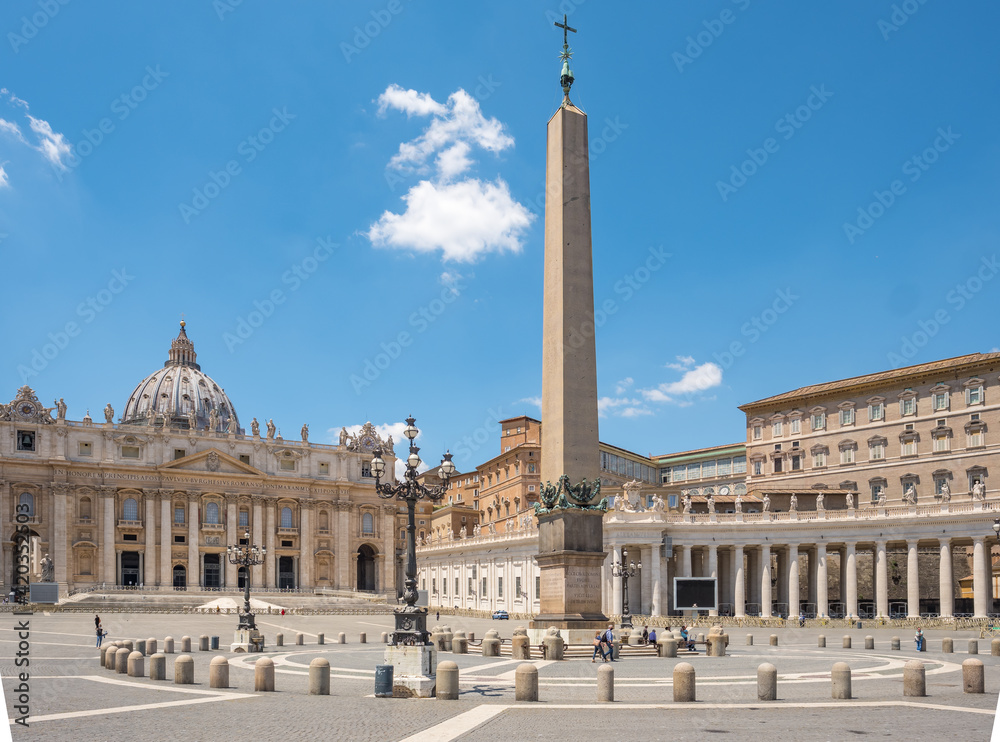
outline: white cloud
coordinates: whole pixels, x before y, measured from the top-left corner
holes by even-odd
[[[0,165],[0,188],[9,187],[9,178],[7,173],[3,165]]]
[[[402,197],[407,206],[403,215],[386,211],[366,234],[375,246],[414,250],[420,252],[442,251],[443,259],[471,263],[485,253],[509,251],[517,253],[522,247],[521,236],[534,217],[524,206],[512,199],[506,183],[499,179],[492,183],[471,179],[449,184],[438,184],[423,180]]]
[[[461,89],[451,94],[445,103],[438,103],[428,94],[402,88],[393,83],[378,98],[380,115],[392,108],[412,116],[431,117],[421,136],[399,145],[399,150],[390,160],[389,167],[404,173],[429,176],[410,188],[403,198],[405,210],[401,215],[387,210],[365,233],[375,246],[426,252],[442,251],[444,261],[472,262],[488,252],[521,251],[523,235],[536,216],[512,198],[506,182],[498,176],[494,181],[472,178],[456,181],[476,164],[471,154],[474,146],[495,154],[514,146],[514,140],[499,120],[484,116],[477,100]]]
[[[665,364],[665,367],[680,371],[684,371],[694,365],[696,361],[692,356],[676,356],[676,363],[669,363]]]
[[[527,403],[540,408],[542,403],[542,399],[539,395],[534,397],[528,397],[520,399],[519,402]]]
[[[55,131],[47,121],[31,116],[28,112],[29,108],[27,102],[17,97],[6,88],[0,88],[0,95],[4,96],[16,115],[25,118],[28,127],[34,134],[38,144],[30,143],[25,135],[24,124],[5,118],[0,118],[0,134],[41,153],[49,163],[60,170],[66,170],[67,166],[64,162],[71,154],[71,147],[62,134]],[[9,177],[5,168],[0,165],[0,187],[10,187]]]
[[[624,408],[618,415],[622,417],[629,418],[653,415],[653,411],[644,407],[635,407],[632,406]]]
[[[67,169],[62,161],[62,157],[70,155],[71,148],[61,133],[54,132],[48,122],[32,117],[29,113],[30,127],[38,136],[40,141],[39,149],[53,165],[60,169]]]
[[[683,376],[677,381],[662,383],[652,388],[640,389],[639,392],[647,402],[662,403],[675,403],[683,407],[690,406],[690,399],[676,400],[677,396],[690,395],[719,386],[722,382],[722,369],[714,363],[709,362],[690,368],[696,361],[691,357],[678,357],[679,364],[669,363],[666,366],[683,372]]]
[[[27,142],[24,137],[19,126],[16,123],[0,118],[0,132],[3,132],[12,136],[22,143],[27,145]]]
[[[671,402],[672,398],[658,389],[639,390],[647,400],[653,402],[658,402],[662,403]]]
[[[621,395],[625,393],[634,384],[634,380],[632,377],[628,377],[616,383],[615,392],[617,395]]]

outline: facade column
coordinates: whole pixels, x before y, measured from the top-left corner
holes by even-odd
[[[815,550],[816,572],[816,593],[817,595],[816,606],[817,617],[827,617],[829,614],[829,587],[826,543],[817,543]]]
[[[202,576],[199,555],[199,540],[200,526],[199,522],[200,516],[198,504],[198,495],[192,491],[187,494],[188,500],[187,518],[188,524],[188,566],[186,580],[187,588],[199,588],[202,583]]]
[[[788,548],[788,614],[789,618],[796,619],[800,613],[799,602],[800,589],[799,580],[799,553],[797,544],[790,544]]]
[[[172,524],[173,520],[172,505],[172,491],[162,489],[159,494],[161,512],[160,517],[160,586],[169,589],[172,585],[172,572],[171,568],[172,548]]]
[[[745,617],[745,582],[743,545],[735,545],[733,548],[733,575],[734,597],[734,617]]]
[[[252,505],[251,524],[252,522],[252,543],[259,545],[263,543],[263,517],[264,497],[261,495],[252,495],[251,499]],[[250,568],[251,590],[253,585],[263,585],[263,565],[255,565]]]
[[[650,586],[651,590],[650,615],[653,617],[661,616],[662,607],[661,596],[661,556],[659,544],[654,544],[650,550],[651,554],[649,562],[650,564]]]
[[[69,560],[67,531],[68,527],[68,510],[67,506],[68,490],[67,485],[55,485],[53,489],[53,538],[50,547],[52,551],[51,555],[54,565],[54,572],[53,577],[61,594],[68,592],[68,566]]]
[[[613,597],[611,610],[609,615],[620,615],[622,610],[622,603],[623,599],[622,584],[621,578],[617,578],[612,575],[612,593]],[[622,557],[622,548],[617,545],[613,547],[613,560],[612,564],[621,563]]]
[[[848,543],[846,546],[846,565],[845,569],[846,579],[846,597],[845,612],[847,616],[857,618],[858,614],[858,601],[856,543]]]
[[[344,501],[335,503],[337,511],[337,537],[335,541],[335,560],[337,579],[336,588],[343,590],[350,590],[352,586],[352,576],[349,570],[352,564],[350,556],[350,523],[352,515],[352,510],[349,502]],[[417,527],[415,536],[419,538],[419,527]]]
[[[276,587],[276,574],[277,556],[275,552],[276,517],[275,504],[273,500],[269,500],[264,503],[266,518],[264,536],[264,541],[267,548],[267,554],[265,558],[264,568],[265,578],[265,587],[272,589]]]
[[[974,618],[984,618],[987,614],[987,574],[986,565],[987,561],[984,538],[976,536],[973,540],[973,581],[974,603]]]
[[[392,602],[395,592],[395,504],[382,506],[382,538],[383,544],[382,548],[383,558],[381,563],[382,575],[380,590],[383,594],[390,596]],[[464,589],[463,570],[460,570],[460,590]],[[460,593],[456,591],[456,599]],[[457,604],[462,605],[464,601]]]
[[[681,577],[692,577],[692,549],[690,545],[682,545],[681,547],[681,566],[680,564]]]
[[[144,492],[145,518],[144,528],[145,542],[143,560],[143,582],[145,587],[150,588],[156,585],[156,574],[157,570],[156,551],[156,495],[152,492]]]
[[[103,516],[104,520],[102,532],[102,581],[110,585],[117,585],[116,558],[116,538],[115,515],[116,500],[114,488],[104,486],[102,490]]]
[[[775,588],[771,597],[779,604],[784,604],[786,611],[789,603],[788,588],[788,547],[776,549],[774,555],[775,570],[772,575],[772,579],[775,583]]]
[[[939,538],[940,552],[939,575],[939,598],[940,602],[939,615],[943,617],[952,617],[954,610],[954,594],[953,563],[950,538]]]
[[[875,583],[876,601],[876,615],[880,617],[888,617],[889,613],[888,606],[888,563],[885,539],[876,541],[874,553],[876,565]]]
[[[817,547],[815,546],[807,550],[808,565],[807,602],[813,605],[818,614],[818,604],[819,600],[818,591],[818,564]]]
[[[314,557],[312,513],[314,508],[314,501],[300,501],[300,553],[301,557],[300,578],[299,588],[313,588],[313,577],[312,577]],[[378,573],[376,562],[376,578]]]
[[[907,545],[907,618],[919,618],[920,612],[920,592],[919,575],[918,552],[918,540],[908,540]]]
[[[771,552],[770,545],[766,544],[761,546],[760,551],[760,560],[761,566],[760,571],[761,577],[760,581],[761,591],[761,617],[769,618],[772,614],[772,596],[771,573]]]
[[[719,581],[718,556],[718,546],[713,542],[708,547],[707,571],[705,576],[716,579],[717,596],[716,601],[716,608],[708,610],[708,616],[718,616],[719,613],[717,607],[721,595],[718,593]]]
[[[226,498],[226,546],[236,545],[244,533],[238,533],[237,499],[236,495],[228,494]],[[228,555],[224,553],[219,557],[223,560],[224,576],[223,585],[232,589],[238,587],[238,566],[229,562]]]
[[[759,574],[759,549],[752,547],[749,551],[745,551],[746,560],[747,588],[748,602],[759,605],[760,601],[760,590],[761,580]]]

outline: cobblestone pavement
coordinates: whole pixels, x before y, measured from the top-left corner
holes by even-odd
[[[85,614],[35,614],[30,621],[30,728],[11,725],[14,740],[117,740],[153,735],[197,741],[247,732],[264,739],[403,740],[457,740],[704,739],[727,734],[729,739],[772,739],[790,735],[800,740],[852,739],[866,735],[901,739],[990,738],[1000,685],[1000,657],[991,657],[989,640],[980,640],[987,694],[963,694],[961,662],[967,658],[969,632],[928,631],[929,652],[915,653],[910,630],[730,629],[731,643],[726,658],[708,658],[702,653],[673,659],[627,658],[615,663],[615,704],[596,704],[596,673],[601,664],[580,659],[561,662],[533,661],[539,672],[539,703],[517,703],[514,699],[514,672],[520,661],[447,654],[438,655],[459,664],[461,696],[458,701],[374,699],[374,667],[382,662],[381,632],[390,628],[389,616],[263,616],[260,621],[276,671],[276,693],[254,693],[252,666],[258,656],[226,652],[236,620],[233,616],[110,614],[102,618],[111,640],[155,638],[174,637],[177,652],[167,656],[167,681],[132,678],[102,669],[92,633],[93,616]],[[15,717],[15,617],[0,617],[0,664],[8,716]],[[672,670],[680,661],[694,665],[697,678],[697,703],[673,704]],[[902,664],[917,657],[926,664],[927,698],[902,697]],[[173,665],[183,635],[192,636],[196,685],[173,685]],[[307,696],[308,664],[318,656],[331,662],[331,696]],[[763,662],[773,662],[779,672],[778,702],[764,703],[756,699],[756,669]],[[831,700],[829,671],[836,661],[847,662],[853,670],[853,701]],[[442,616],[440,623],[482,635],[492,626],[508,639],[517,624]],[[230,688],[208,688],[208,662],[218,654],[230,658]],[[199,635],[220,636],[221,652],[198,652]],[[942,654],[941,638],[952,636],[956,653]],[[892,635],[902,636],[902,651],[889,650]],[[285,647],[274,647],[274,634],[284,632]],[[862,649],[867,635],[875,637],[875,650]],[[842,649],[841,636],[852,636],[853,649]],[[818,634],[826,633],[828,648],[817,648]],[[332,644],[341,630],[347,635],[347,644]],[[779,636],[779,647],[768,645],[769,634]],[[359,632],[366,632],[371,643],[359,644]],[[327,644],[317,645],[317,633],[325,632]],[[302,632],[305,644],[295,645],[295,634]],[[745,634],[754,634],[754,645],[746,645]]]

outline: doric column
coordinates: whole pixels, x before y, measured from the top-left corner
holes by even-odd
[[[611,611],[611,615],[620,615],[622,610],[623,593],[622,590],[622,582],[620,577],[612,577],[613,581],[613,597]],[[613,563],[622,563],[622,548],[617,545],[613,547]]]
[[[985,618],[988,610],[987,601],[988,589],[987,585],[986,552],[983,537],[973,537],[973,581],[974,603],[974,618]]]
[[[744,561],[744,553],[742,545],[735,545],[733,549],[733,574],[734,596],[734,613],[735,617],[745,617],[745,584]]]
[[[681,545],[681,563],[680,568],[682,577],[693,577],[692,566],[692,549],[690,545]]]
[[[876,615],[882,617],[889,617],[888,600],[888,563],[885,540],[877,540],[875,546],[876,576]]]
[[[159,493],[161,515],[160,516],[160,569],[159,586],[164,587],[172,587],[172,525],[173,521],[172,502],[173,490],[162,489]]]
[[[238,497],[233,494],[227,494],[225,498],[226,504],[226,546],[237,545],[239,538],[243,537],[243,532],[238,532]],[[224,585],[229,588],[238,588],[238,565],[230,563],[227,554],[223,553],[220,558],[224,561]]]
[[[53,487],[53,539],[50,547],[52,551],[51,555],[54,565],[54,580],[58,584],[60,592],[65,591],[68,587],[68,544],[67,523],[68,513],[67,502],[69,489],[67,485],[58,484]]]
[[[313,532],[312,516],[314,507],[314,501],[304,499],[299,501],[300,513],[300,542],[301,546],[300,553],[301,557],[300,566],[300,588],[313,588],[313,580],[312,576],[314,559]]]
[[[263,511],[264,497],[260,495],[252,495],[252,543],[260,546],[263,542]],[[263,572],[262,565],[256,565],[250,568],[251,572],[251,585],[259,585],[263,584]]]
[[[857,565],[856,552],[856,544],[852,542],[846,544],[846,564],[845,568],[846,580],[846,598],[845,611],[847,615],[856,618],[858,614]]]
[[[270,588],[276,588],[276,578],[277,556],[275,552],[276,536],[276,503],[272,498],[265,502],[266,520],[264,526],[265,531],[264,544],[267,548],[264,567],[265,579],[265,587]]]
[[[202,583],[201,565],[199,555],[200,516],[199,497],[197,493],[189,491],[187,493],[188,549],[187,588],[199,588]]]
[[[143,582],[146,587],[154,587],[156,583],[157,562],[156,557],[156,507],[157,503],[156,494],[151,491],[144,492],[145,520],[144,527],[145,543],[143,559]]]
[[[337,517],[336,529],[337,537],[335,541],[335,556],[337,579],[336,588],[344,590],[350,590],[353,584],[353,577],[350,570],[353,565],[350,550],[351,521],[353,513],[353,509],[349,501],[343,500],[335,504],[337,509]],[[417,526],[415,536],[419,537],[420,527]],[[345,497],[347,493],[342,491],[340,496]]]
[[[954,610],[954,596],[953,563],[950,538],[939,538],[940,551],[939,580],[940,617],[952,617]]]
[[[920,612],[920,592],[919,575],[918,552],[918,540],[907,540],[907,614],[908,618],[919,618]]]
[[[650,559],[650,574],[651,604],[650,615],[654,617],[661,615],[662,604],[661,603],[661,557],[659,544],[654,544],[650,550],[651,554]]]
[[[101,550],[102,554],[102,581],[112,585],[117,584],[116,559],[116,533],[115,518],[116,512],[115,489],[111,487],[101,487],[103,514],[103,522]]]
[[[797,544],[790,544],[788,547],[788,562],[787,566],[788,574],[788,616],[793,619],[798,617],[800,609],[799,604],[800,589],[799,580],[799,553]]]
[[[748,551],[744,549],[746,561],[746,581],[747,599],[749,603],[760,605],[760,591],[761,581],[759,572],[760,568],[760,552],[758,548],[751,547]]]
[[[770,545],[766,544],[760,547],[761,573],[761,617],[771,617],[772,612],[771,559],[771,554]]]
[[[829,613],[829,587],[826,543],[818,543],[815,548],[816,564],[816,590],[817,596],[816,609],[818,617],[827,617]]]
[[[708,545],[708,559],[707,572],[706,576],[714,578],[718,587],[719,574],[718,563],[718,547],[714,542]],[[718,616],[718,608],[709,610],[708,616]]]
[[[816,547],[813,547],[807,550],[808,564],[807,589],[807,601],[815,606],[818,605],[819,600],[818,595],[818,561]]]
[[[776,549],[774,553],[774,571],[772,574],[772,581],[776,584],[771,597],[779,604],[783,604],[787,608],[789,603],[788,588],[788,552],[787,547]]]

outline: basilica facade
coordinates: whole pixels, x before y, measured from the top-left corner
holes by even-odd
[[[44,568],[58,585],[61,597],[75,590],[104,586],[134,586],[149,590],[241,588],[246,574],[227,560],[227,546],[249,542],[268,548],[263,564],[251,568],[251,585],[262,588],[360,590],[396,595],[405,518],[395,503],[377,497],[370,469],[373,448],[382,447],[389,472],[393,471],[392,439],[383,440],[369,422],[354,436],[343,430],[336,445],[309,442],[306,424],[298,440],[281,439],[270,420],[262,428],[254,417],[248,434],[223,388],[202,371],[183,322],[165,364],[142,380],[125,400],[119,418],[109,403],[95,422],[88,413],[80,420],[67,419],[67,405],[61,398],[47,408],[28,385],[21,388],[10,404],[0,404],[0,506],[4,527],[0,569],[9,588],[16,582],[15,523],[26,529],[30,580],[41,581]]]

